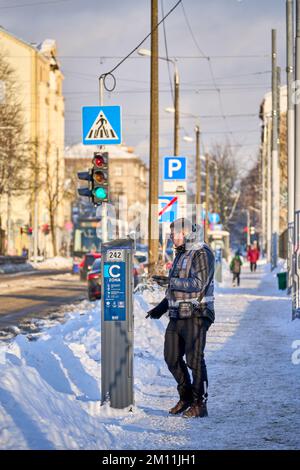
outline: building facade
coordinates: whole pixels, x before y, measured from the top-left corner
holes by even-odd
[[[0,201],[1,221],[2,228],[5,232],[5,251],[11,254],[20,254],[25,247],[31,256],[34,252],[47,257],[57,254],[60,250],[63,238],[64,222],[63,196],[64,192],[64,100],[62,92],[63,75],[56,58],[57,52],[55,40],[46,40],[39,45],[28,43],[0,27],[0,54],[10,65],[15,72],[17,97],[21,106],[24,125],[22,139],[31,143],[31,153],[33,172],[30,177],[34,179],[31,190],[21,194],[10,194],[10,202],[4,198]]]

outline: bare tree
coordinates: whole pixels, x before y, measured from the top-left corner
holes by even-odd
[[[0,82],[1,86],[0,107],[0,198],[5,194],[24,190],[28,182],[24,175],[24,168],[31,157],[28,152],[28,142],[25,141],[24,130],[24,125],[22,107],[19,101],[18,84],[14,70],[10,65],[2,52],[0,55]]]
[[[211,158],[215,163],[217,168],[217,186],[213,194],[214,199],[215,197],[214,206],[221,217],[221,220],[225,229],[228,229],[228,225],[235,212],[240,195],[239,185],[240,181],[240,176],[236,161],[229,144],[222,145],[216,144],[213,148],[210,154]]]
[[[53,255],[57,257],[57,239],[56,235],[57,221],[57,213],[60,205],[61,205],[66,194],[64,183],[60,177],[61,165],[58,148],[48,141],[47,140],[45,151],[44,171],[45,177],[45,188],[47,204],[47,208],[49,213],[50,231],[52,239]],[[55,150],[55,162],[51,161],[51,153],[54,146]]]

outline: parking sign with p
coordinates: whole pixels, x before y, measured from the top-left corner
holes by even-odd
[[[164,180],[185,180],[186,178],[186,157],[178,156],[167,156],[165,157],[164,158]]]

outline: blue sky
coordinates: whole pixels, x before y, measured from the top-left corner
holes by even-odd
[[[285,0],[183,0],[184,7],[198,45],[205,55],[210,56],[216,87],[213,83],[208,60],[182,58],[200,55],[185,21],[181,5],[166,19],[166,31],[169,57],[177,58],[181,84],[180,103],[181,112],[199,115],[221,115],[221,105],[225,114],[252,114],[256,115],[240,118],[200,118],[199,123],[203,132],[203,142],[207,148],[216,143],[231,142],[237,151],[237,144],[243,145],[236,154],[242,166],[251,164],[257,152],[260,130],[258,116],[259,106],[264,94],[270,89],[271,74],[271,28],[277,29],[278,39],[278,63],[282,68],[282,82],[285,83]],[[125,56],[150,30],[150,0],[5,0],[0,0],[1,25],[27,41],[38,43],[47,38],[54,38],[57,42],[60,63],[65,75],[64,90],[66,101],[66,144],[72,144],[81,141],[81,106],[98,104],[98,77],[101,73],[109,71],[119,60],[107,57]],[[139,58],[136,53],[115,72],[117,83],[115,92],[105,95],[105,104],[121,104],[123,113],[123,141],[137,150],[144,160],[148,161],[149,135],[149,58]],[[173,116],[163,110],[172,105],[167,65],[160,60],[160,155],[172,154],[173,138]],[[181,118],[181,138],[186,134],[192,135],[196,120],[189,118]],[[181,140],[180,149],[182,154],[193,155],[195,145]],[[166,56],[162,25],[159,30],[160,56]],[[177,0],[162,0],[165,13],[175,4]],[[161,18],[161,0],[159,0],[159,15]],[[149,39],[142,47],[149,48]]]

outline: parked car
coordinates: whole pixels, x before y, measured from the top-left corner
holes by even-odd
[[[101,259],[99,258],[94,261],[94,262],[91,269],[88,273],[87,275],[88,287],[88,300],[93,301],[101,298],[101,280],[102,282],[101,273]]]
[[[88,272],[92,269],[92,266],[95,260],[101,258],[101,254],[99,253],[89,253],[85,255],[84,255],[83,259],[79,265],[80,279],[82,280],[86,280]]]
[[[143,276],[145,276],[146,272],[145,268],[147,265],[147,256],[144,255],[146,254],[137,254],[135,253],[133,257],[133,267],[134,287],[136,287],[142,280]]]

